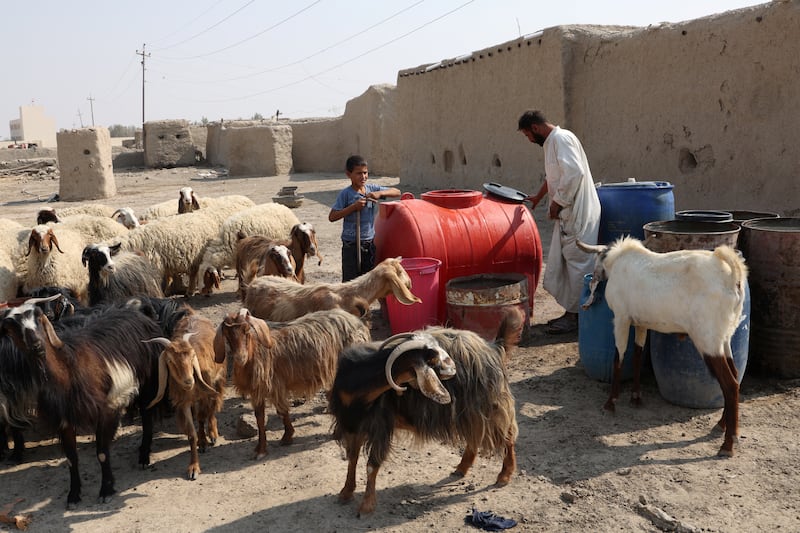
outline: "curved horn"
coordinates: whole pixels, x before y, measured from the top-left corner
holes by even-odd
[[[114,211],[110,217],[111,218],[115,218],[117,214],[118,214],[122,213],[121,209],[118,208],[118,209]]]
[[[584,243],[580,240],[576,240],[576,245],[577,243],[578,248],[587,253],[601,253],[607,251],[608,247],[604,245],[592,245]]]
[[[147,407],[147,410],[151,408],[159,402],[160,402],[164,395],[166,390],[168,374],[168,369],[165,352],[162,350],[158,360],[158,391],[156,396]],[[151,339],[150,341],[156,341],[164,338],[157,338],[155,339]],[[150,342],[148,341],[141,341],[144,342]]]
[[[59,293],[48,297],[31,298],[24,301],[24,304],[30,304],[34,305],[38,303],[43,303],[53,301],[63,296],[63,295]]]
[[[144,343],[149,343],[156,342],[166,347],[170,345],[171,343],[172,342],[168,339],[163,337],[159,337],[146,340],[144,340],[140,341]]]
[[[192,366],[196,377],[198,382],[209,392],[213,394],[217,393],[216,389],[215,389],[205,382],[202,376],[202,371],[200,367],[199,361],[195,353],[192,359]]]
[[[421,338],[412,337],[411,339],[400,344],[390,353],[385,366],[385,376],[390,386],[398,392],[404,392],[408,388],[396,384],[392,376],[392,367],[396,359],[409,350],[430,348],[429,342]]]
[[[409,339],[414,336],[414,332],[406,332],[402,333],[396,334],[388,338],[380,345],[379,350],[383,350],[386,346],[394,341],[401,340]]]
[[[184,334],[183,337],[183,341],[188,342],[191,337],[197,334],[196,330],[195,332],[189,332]]]

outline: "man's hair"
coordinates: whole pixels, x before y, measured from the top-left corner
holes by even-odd
[[[346,168],[347,172],[352,172],[356,167],[361,166],[367,166],[367,161],[362,156],[358,155],[351,155],[346,161]]]
[[[548,123],[547,119],[544,115],[542,111],[536,110],[528,110],[521,115],[518,122],[518,130],[528,130],[533,124],[542,125]]]

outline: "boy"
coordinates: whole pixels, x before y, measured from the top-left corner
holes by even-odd
[[[368,165],[365,159],[357,154],[348,158],[346,162],[346,174],[352,184],[340,191],[328,217],[330,223],[344,218],[341,236],[342,242],[342,282],[349,281],[373,269],[375,256],[374,235],[374,220],[378,210],[377,201],[384,198],[400,197],[401,193],[400,189],[368,183]],[[360,242],[360,257],[357,243]]]

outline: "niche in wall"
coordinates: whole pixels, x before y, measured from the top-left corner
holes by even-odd
[[[463,146],[460,142],[459,147],[459,158],[462,165],[467,165],[467,161],[465,153]]]
[[[452,172],[454,156],[452,150],[445,150],[443,154],[443,158],[444,168],[445,172]]]
[[[682,148],[679,153],[679,158],[678,165],[681,172],[685,174],[693,172],[697,166],[697,161],[693,153],[686,148]]]

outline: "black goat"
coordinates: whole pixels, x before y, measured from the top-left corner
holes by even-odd
[[[164,297],[161,288],[161,275],[157,268],[145,257],[136,253],[126,251],[120,252],[121,242],[115,245],[95,244],[86,245],[82,253],[82,264],[88,268],[89,274],[88,295],[89,305],[118,302],[133,296],[144,295],[155,297]]]
[[[339,495],[339,501],[346,502],[353,498],[357,461],[362,447],[366,448],[368,459],[366,490],[358,511],[360,515],[372,512],[376,504],[375,488],[377,473],[389,453],[395,428],[411,430],[418,441],[434,440],[455,445],[465,445],[465,451],[453,475],[464,476],[472,464],[478,452],[499,452],[504,456],[502,469],[497,478],[497,486],[507,485],[516,467],[515,442],[518,431],[515,415],[515,406],[505,370],[506,349],[515,346],[518,342],[524,316],[517,308],[510,308],[494,343],[489,343],[474,332],[436,327],[411,334],[397,335],[383,342],[351,346],[342,352],[330,397],[330,410],[335,419],[333,426],[334,437],[344,446],[349,461],[346,482]],[[408,390],[397,383],[409,383],[414,389]]]
[[[125,408],[138,399],[142,420],[142,440],[139,450],[139,464],[149,465],[153,429],[152,416],[146,407],[155,396],[157,389],[157,360],[160,347],[140,342],[160,335],[160,327],[138,310],[111,306],[75,318],[76,327],[65,327],[57,334],[51,323],[40,309],[29,304],[8,310],[0,326],[2,333],[9,336],[20,351],[26,354],[36,373],[34,377],[38,385],[38,412],[41,419],[58,434],[70,468],[70,488],[67,500],[68,509],[74,507],[81,499],[81,481],[79,472],[76,437],[80,432],[95,431],[97,457],[101,467],[102,477],[99,499],[106,503],[115,492],[110,460],[110,446]]]

